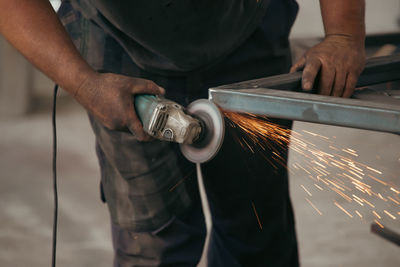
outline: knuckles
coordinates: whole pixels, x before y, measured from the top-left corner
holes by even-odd
[[[103,126],[110,130],[122,130],[126,128],[126,121],[123,117],[122,119],[117,117],[117,116],[121,114],[103,114],[105,115],[102,120],[100,120]]]
[[[107,128],[110,130],[120,130],[122,128],[122,124],[118,122],[114,121],[103,121],[102,124]]]

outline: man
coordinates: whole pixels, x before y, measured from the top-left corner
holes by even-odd
[[[207,96],[207,87],[282,73],[289,70],[290,62],[288,36],[297,12],[297,3],[293,0],[177,1],[132,1],[128,3],[120,0],[78,1],[64,1],[59,12],[61,19],[80,52],[76,49],[47,0],[0,0],[0,32],[35,65],[68,92],[87,109],[96,138],[98,155],[102,173],[102,186],[111,217],[115,255],[114,266],[196,266],[201,256],[205,235],[205,228],[193,166],[184,159],[175,144],[153,140],[145,134],[135,113],[132,98],[137,94],[159,94],[185,105],[197,98]],[[235,141],[237,131],[228,127],[223,146],[216,158],[202,166],[213,222],[208,258],[208,266],[298,266],[298,261],[294,222],[288,191],[287,171],[283,168],[274,169],[264,158],[272,156],[269,151],[244,151]],[[303,89],[308,90],[314,87],[315,77],[320,73],[318,88],[323,95],[350,97],[364,64],[364,0],[320,0],[326,36],[322,42],[311,49],[292,67],[291,72],[303,68]],[[290,128],[289,121],[277,121]],[[281,154],[287,158],[287,149]]]

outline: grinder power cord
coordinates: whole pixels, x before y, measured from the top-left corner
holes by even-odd
[[[58,89],[57,83],[54,87],[53,105],[52,112],[52,121],[53,143],[53,154],[52,163],[53,181],[54,203],[53,221],[52,242],[52,267],[56,267],[56,255],[57,233],[58,211],[58,201],[57,178],[57,165],[56,167],[57,159],[57,143],[56,120],[56,101]]]

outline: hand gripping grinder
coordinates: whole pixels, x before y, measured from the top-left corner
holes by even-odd
[[[223,116],[217,106],[212,102],[206,99],[200,99],[193,102],[185,109],[180,105],[172,101],[158,96],[150,95],[136,95],[134,99],[136,112],[142,123],[145,132],[157,139],[179,143],[181,151],[188,160],[194,163],[203,163],[209,161],[218,153],[223,141],[225,129]]]

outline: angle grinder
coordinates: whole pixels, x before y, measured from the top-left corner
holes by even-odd
[[[205,99],[200,99],[195,101],[188,105],[186,109],[177,103],[159,96],[149,95],[136,95],[134,99],[136,112],[142,123],[145,132],[157,139],[179,143],[181,151],[188,160],[194,163],[203,163],[212,159],[218,152],[223,142],[225,129],[223,116],[217,106],[209,100]]]

